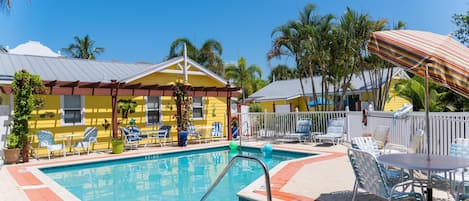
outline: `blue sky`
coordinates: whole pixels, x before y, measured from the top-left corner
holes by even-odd
[[[0,14],[0,44],[12,47],[30,40],[38,41],[56,51],[72,43],[74,35],[83,36],[88,33],[96,42],[96,46],[107,48],[106,52],[97,59],[102,60],[117,60],[127,62],[135,62],[144,61],[154,63],[161,62],[169,52],[170,43],[178,37],[188,37],[198,48],[206,40],[212,38],[222,42],[224,51],[222,56],[225,62],[233,62],[243,55],[249,64],[256,64],[264,69],[264,79],[271,70],[265,56],[272,43],[271,33],[274,28],[290,20],[296,19],[300,10],[308,3],[315,3],[319,14],[331,13],[339,17],[348,6],[357,11],[370,14],[373,19],[386,18],[395,23],[399,20],[406,22],[408,29],[424,30],[442,34],[447,34],[456,30],[451,17],[454,13],[465,13],[469,8],[468,0],[453,0],[449,1],[439,0],[396,0],[390,1],[368,0],[332,0],[314,1],[292,0],[247,0],[225,1],[221,0],[177,1],[132,1],[116,0],[112,1],[80,0],[72,1],[50,0],[14,0],[10,14]],[[279,60],[274,59],[271,66],[281,63],[291,64],[292,57]]]

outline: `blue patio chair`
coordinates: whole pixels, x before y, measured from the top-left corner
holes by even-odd
[[[87,154],[89,154],[90,148],[91,145],[97,142],[97,137],[98,131],[96,127],[87,127],[84,132],[84,136],[82,140],[80,142],[76,142],[74,146],[73,147],[74,150],[78,150],[77,151],[80,156],[80,150],[77,149],[85,149],[87,150]]]
[[[440,173],[432,174],[431,178],[432,178],[432,187],[442,190],[447,191],[449,190],[453,197],[457,200],[462,200],[469,199],[469,192],[467,192],[469,185],[467,175],[469,175],[469,168],[464,168],[446,173]],[[460,139],[456,139],[456,143],[451,144],[450,149],[449,155],[456,157],[469,158],[469,139],[464,139],[458,138]]]
[[[283,136],[283,138],[291,138],[298,139],[299,142],[303,141],[301,140],[303,139],[305,143],[307,138],[308,139],[312,140],[311,132],[312,126],[311,120],[309,119],[301,119],[296,121],[295,133],[288,133]]]
[[[148,136],[148,135],[142,132],[140,128],[134,125],[130,126],[128,126],[127,129],[129,132],[136,136],[138,136],[142,138],[147,138]]]
[[[142,139],[140,136],[134,133],[133,133],[126,128],[122,127],[120,128],[121,130],[123,136],[124,134],[124,144],[125,146],[129,146],[131,150],[134,146],[136,150],[139,144]]]
[[[51,154],[52,152],[57,151],[62,151],[64,155],[65,158],[66,154],[66,148],[64,144],[57,144],[54,142],[53,133],[50,131],[44,130],[42,130],[37,132],[38,142],[38,146],[39,148],[46,147],[48,151],[48,157],[50,161]],[[36,155],[36,160],[37,158],[37,153]]]
[[[344,136],[345,132],[345,118],[342,118],[338,119],[333,119],[329,121],[326,134],[316,136],[316,139],[318,139],[320,143],[323,143],[323,141],[328,140],[332,142],[333,144],[337,144],[341,142]]]
[[[200,144],[201,140],[201,135],[196,129],[195,127],[191,122],[188,126],[187,130],[188,132],[188,136],[192,137],[197,138],[197,141],[198,139]]]
[[[223,131],[222,127],[222,123],[220,122],[213,122],[212,125],[211,136],[214,137],[221,137],[222,135],[222,131]]]
[[[390,186],[386,180],[386,178],[383,172],[382,167],[377,161],[375,156],[371,153],[352,148],[348,150],[348,156],[354,172],[356,178],[354,186],[353,191],[352,201],[356,200],[356,195],[359,188],[383,198],[389,200],[394,200],[411,199],[421,201],[423,198],[420,193],[412,192],[403,192],[397,191],[397,188],[412,184],[415,181],[409,180]]]
[[[367,152],[373,155],[374,157],[378,157],[381,153],[378,148],[378,146],[376,140],[372,137],[354,137],[352,140],[352,148]],[[383,171],[387,181],[388,181],[391,186],[400,182],[404,179],[406,180],[410,178],[409,174],[400,170],[386,168],[383,164],[379,163]]]
[[[170,137],[171,130],[171,126],[169,125],[163,125],[159,128],[158,135],[159,139],[160,137],[160,144],[161,146],[165,146],[167,141]],[[165,140],[163,141],[165,142],[161,143],[161,139]]]

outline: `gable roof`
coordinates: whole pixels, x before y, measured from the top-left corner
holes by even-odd
[[[248,100],[260,101],[279,100],[288,100],[303,96],[302,95],[300,81],[299,79],[293,79],[291,80],[282,80],[273,82],[256,92],[249,96]],[[351,85],[354,92],[360,92],[365,91],[365,86],[361,77],[354,75],[351,81]],[[302,79],[304,90],[306,96],[312,96],[312,87],[311,80],[310,77]],[[316,76],[312,79],[314,80],[314,85],[317,91],[317,95],[321,95],[321,88],[322,76]],[[399,67],[393,67],[393,76],[401,75],[404,70]],[[330,85],[329,90],[329,94],[334,93],[334,87]],[[370,80],[369,77],[369,73],[365,72],[366,80]],[[349,89],[346,93],[353,93]],[[370,84],[367,84],[368,88],[371,88]],[[387,72],[386,70],[384,77],[386,76]],[[407,76],[405,73],[403,76]],[[339,89],[339,94],[341,91]]]
[[[184,62],[184,58],[185,57],[181,56],[180,57],[176,57],[158,64],[153,65],[146,68],[138,72],[133,75],[131,75],[120,80],[119,81],[128,83],[146,76],[156,72],[162,72],[168,67],[175,65],[179,63]],[[193,60],[189,58],[188,57],[187,62],[188,66],[193,67],[220,82],[227,85],[227,81],[225,79],[204,67],[199,64]]]
[[[40,76],[44,80],[76,81],[89,82],[95,82],[116,80],[122,82],[129,82],[155,72],[161,71],[168,67],[183,61],[183,57],[179,57],[168,60],[158,64],[130,63],[101,61],[58,57],[51,57],[24,55],[20,55],[0,53],[0,81],[4,77],[8,77],[13,76],[15,72],[24,69],[32,73]],[[224,79],[188,58],[188,62],[191,66],[196,68],[208,75],[225,84],[228,83]]]

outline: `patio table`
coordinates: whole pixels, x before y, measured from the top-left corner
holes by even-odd
[[[66,147],[68,150],[68,152],[71,152],[71,148],[72,148],[71,144],[73,137],[80,136],[79,134],[65,134],[61,136],[63,141],[63,144],[67,146]],[[64,142],[67,141],[67,143]],[[63,155],[66,156],[66,155],[67,154]]]
[[[199,132],[200,133],[199,144],[201,141],[203,137],[205,143],[208,139],[210,143],[212,141],[212,137],[210,131],[211,133],[212,126],[194,126],[195,130]],[[207,136],[209,137],[207,140]]]
[[[428,177],[431,178],[430,172],[434,171],[441,172],[445,172],[460,168],[469,167],[469,160],[461,157],[456,157],[444,155],[430,155],[430,160],[427,160],[428,155],[424,154],[387,154],[385,155],[381,155],[377,157],[377,160],[382,163],[401,168],[405,169],[414,170],[419,170],[428,171]],[[432,200],[432,183],[428,181],[427,188],[427,199],[430,201]]]
[[[146,147],[148,144],[150,140],[154,140],[158,139],[161,146],[165,145],[166,141],[166,138],[163,139],[165,139],[164,143],[161,143],[161,139],[160,135],[165,134],[166,131],[162,130],[147,130],[149,131],[145,131],[141,132],[143,133],[147,136],[146,138],[146,142],[144,147]]]

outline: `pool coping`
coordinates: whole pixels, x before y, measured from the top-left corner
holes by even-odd
[[[131,151],[116,155],[110,155],[94,156],[86,158],[74,158],[70,160],[48,161],[43,161],[36,163],[32,163],[4,166],[10,175],[17,184],[25,193],[30,200],[39,201],[45,200],[50,201],[62,200],[73,201],[80,200],[70,192],[43,173],[39,168],[45,168],[66,165],[72,165],[86,163],[147,156],[158,154],[165,154],[174,153],[211,148],[226,147],[224,142],[219,144],[205,144],[205,146],[199,146],[180,148],[182,147],[168,147],[164,150],[143,150],[143,152],[132,153]],[[320,151],[302,148],[284,147],[281,145],[273,145],[274,149],[284,151],[308,153],[316,155],[281,162],[274,168],[270,170],[272,195],[274,200],[292,200],[293,197],[296,200],[315,200],[312,198],[308,198],[303,196],[280,191],[303,165],[344,156],[346,154],[334,152]],[[262,176],[237,193],[239,197],[249,200],[265,200],[265,188],[261,188],[264,184],[264,178]],[[260,148],[262,145],[242,145],[245,147]]]
[[[288,147],[284,147],[281,145],[273,145],[274,150],[294,151],[297,152],[312,153],[317,154],[312,156],[289,160],[282,162],[269,171],[270,176],[272,200],[290,200],[313,201],[316,199],[283,191],[281,190],[301,168],[306,165],[322,161],[329,160],[347,155],[345,153],[322,151],[308,149]],[[265,180],[263,175],[257,179],[240,191],[239,191],[237,195],[244,200],[257,201],[266,200]],[[259,148],[261,146],[253,146]]]
[[[94,156],[86,158],[74,158],[70,160],[63,159],[56,161],[43,161],[35,163],[31,163],[19,164],[4,166],[19,188],[23,190],[29,200],[38,201],[60,201],[64,200],[69,201],[81,200],[46,175],[39,169],[66,165],[71,165],[94,162],[113,160],[118,160],[128,158],[149,156],[157,154],[165,154],[183,152],[187,151],[221,147],[225,147],[228,145],[224,144],[205,144],[205,146],[183,147],[185,148],[177,147],[168,147],[164,150],[145,150],[142,152],[134,152],[130,151],[114,155],[112,154],[100,156]]]

